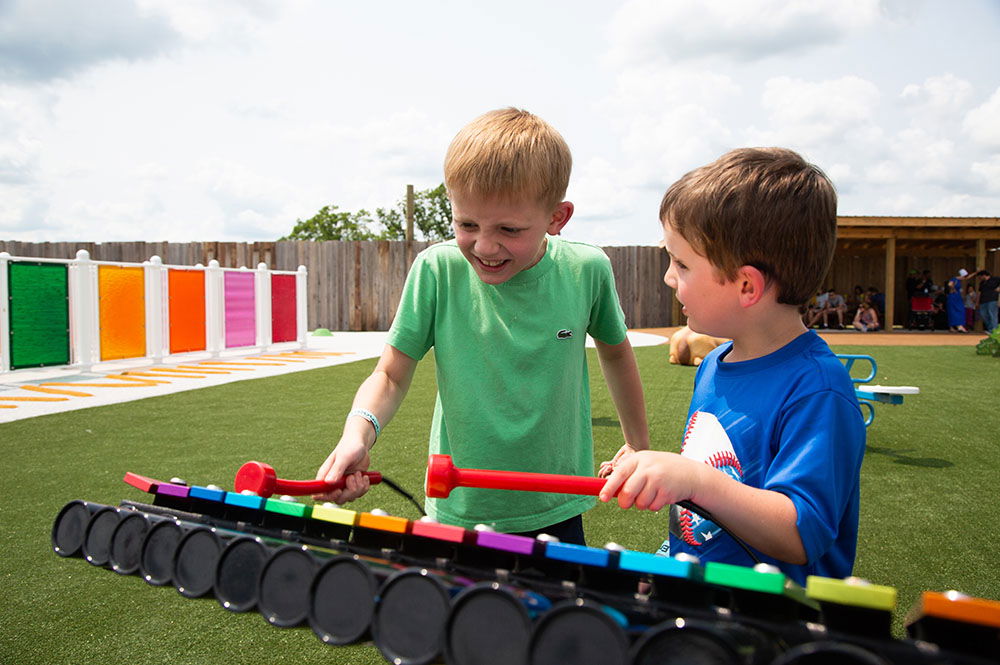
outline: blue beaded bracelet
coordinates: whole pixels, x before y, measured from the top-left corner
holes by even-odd
[[[352,416],[359,416],[370,422],[374,429],[375,433],[375,439],[372,444],[373,446],[381,431],[381,426],[376,416],[371,412],[366,409],[360,408],[356,408],[349,411],[348,418]]]

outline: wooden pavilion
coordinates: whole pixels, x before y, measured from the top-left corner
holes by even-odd
[[[963,267],[970,272],[985,268],[995,275],[1000,273],[1000,217],[900,217],[840,216],[838,220],[838,238],[835,259],[825,282],[842,294],[850,294],[855,285],[877,287],[886,294],[885,330],[891,330],[894,324],[904,324],[910,308],[905,289],[905,279],[911,270],[921,271],[930,270],[934,283],[943,285]]]

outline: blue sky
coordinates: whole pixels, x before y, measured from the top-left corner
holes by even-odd
[[[569,196],[578,209],[564,235],[605,245],[655,244],[659,237],[656,214],[661,193],[674,179],[736,146],[781,145],[798,150],[832,176],[840,194],[841,215],[999,216],[1000,203],[1000,3],[993,0],[733,0],[695,1],[408,2],[124,0],[0,0],[0,240],[273,240],[328,203],[348,210],[392,205],[411,183],[419,189],[439,185],[446,144],[463,124],[492,107],[519,106],[543,116],[565,136],[575,156]]]

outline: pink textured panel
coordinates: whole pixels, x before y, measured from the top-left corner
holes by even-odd
[[[236,272],[226,271],[224,275],[225,325],[225,347],[229,348],[245,346],[253,346],[256,342],[255,297],[255,289],[254,272]]]

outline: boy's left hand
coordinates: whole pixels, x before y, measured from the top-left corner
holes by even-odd
[[[606,478],[614,471],[615,465],[630,455],[638,451],[630,444],[626,442],[615,455],[611,461],[603,461],[600,466],[597,477]]]

